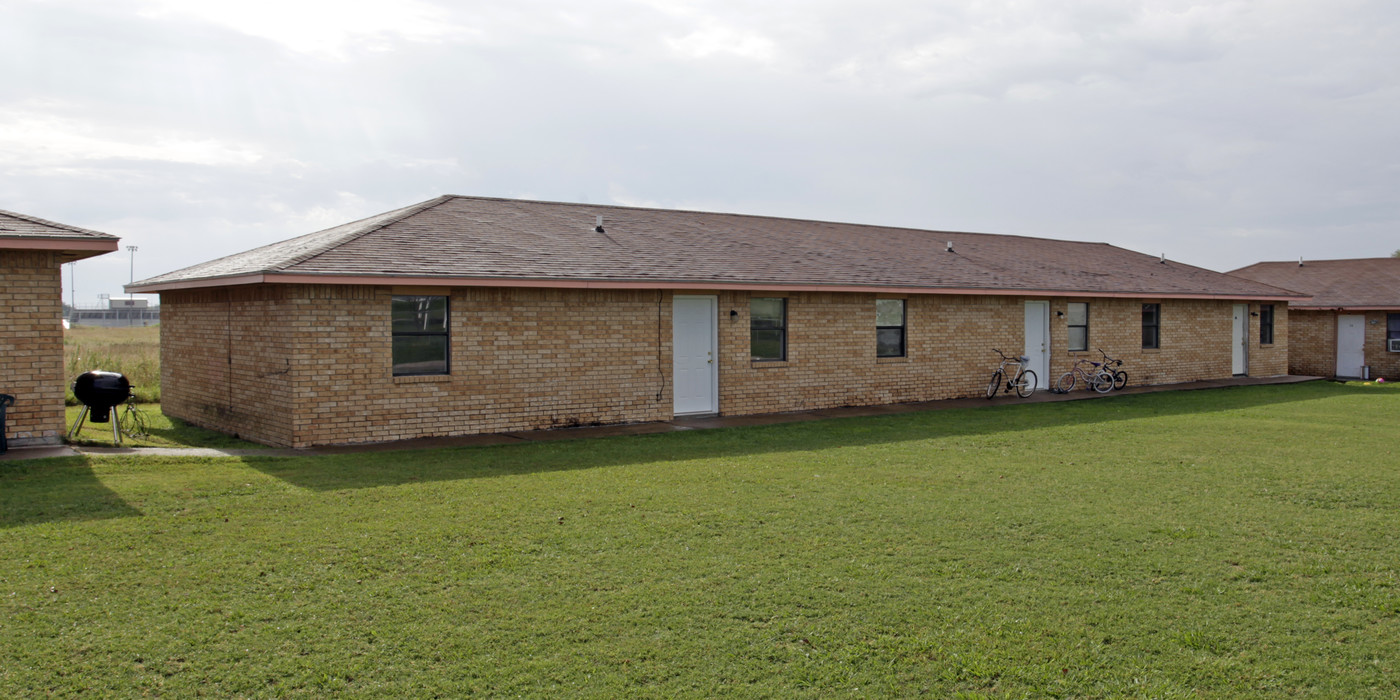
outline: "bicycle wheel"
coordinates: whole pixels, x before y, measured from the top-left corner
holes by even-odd
[[[1113,373],[1114,378],[1113,385],[1113,390],[1121,390],[1127,385],[1127,373],[1121,369]]]
[[[1037,385],[1038,379],[1035,373],[1031,370],[1024,370],[1016,376],[1012,383],[1017,395],[1022,398],[1027,398],[1033,393]]]
[[[992,376],[986,390],[986,398],[990,400],[995,397],[996,393],[1000,390],[1003,378],[1003,372],[1000,370],[996,370]]]
[[[127,436],[134,439],[147,436],[147,429],[144,412],[133,404],[127,403],[121,414],[120,427],[121,432]]]
[[[1067,372],[1061,376],[1057,382],[1056,389],[1059,393],[1068,393],[1074,389],[1076,382],[1076,375],[1072,372]]]
[[[1101,370],[1092,376],[1090,380],[1092,389],[1098,393],[1105,394],[1113,389],[1114,382],[1114,378],[1112,374],[1105,370]]]

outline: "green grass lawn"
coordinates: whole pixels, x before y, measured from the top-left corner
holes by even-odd
[[[255,697],[524,695],[538,697],[1395,697],[1400,694],[1400,390],[1321,383],[1172,393],[559,443],[330,457],[229,459],[77,458],[0,465],[0,697],[141,695]]]
[[[145,426],[130,430],[136,435],[122,434],[121,447],[201,447],[239,449],[257,449],[263,446],[220,433],[196,427],[177,419],[173,419],[163,415],[159,404],[142,404],[135,406]],[[111,417],[125,414],[125,405],[112,409],[107,423],[94,423],[86,416],[81,428],[68,443],[81,446],[111,447],[117,446],[114,440]],[[79,405],[66,407],[66,427],[71,430],[83,407]]]

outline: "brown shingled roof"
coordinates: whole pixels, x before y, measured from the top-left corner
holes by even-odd
[[[64,260],[76,260],[116,250],[120,238],[108,234],[4,210],[0,210],[0,249],[21,250],[46,250],[59,252]]]
[[[1065,294],[1285,299],[1299,295],[1251,281],[1107,245],[1016,236],[932,231],[716,213],[452,196],[448,196],[141,281],[130,290],[145,291],[259,282],[311,282],[377,284],[499,285],[688,288],[898,289],[913,292],[1061,293]],[[594,230],[597,216],[603,217],[603,232]]]
[[[117,239],[112,235],[4,210],[0,210],[0,237],[76,238]]]
[[[1295,308],[1346,309],[1400,309],[1400,258],[1369,258],[1294,262],[1261,262],[1228,273],[1246,279],[1302,292],[1312,296],[1312,300],[1290,303]]]

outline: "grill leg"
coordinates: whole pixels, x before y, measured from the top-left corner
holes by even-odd
[[[121,446],[120,416],[114,408],[112,412],[111,421],[113,436],[114,446]]]
[[[68,435],[68,439],[71,441],[81,428],[87,416],[89,408],[86,404],[84,404]]]

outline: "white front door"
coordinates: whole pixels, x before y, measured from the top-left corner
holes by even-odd
[[[717,339],[717,296],[684,296],[676,295],[673,301],[673,371],[674,415],[718,412],[716,347]]]
[[[1049,372],[1049,301],[1026,301],[1025,306],[1025,344],[1024,355],[1030,359],[1027,368],[1035,372],[1037,379],[1037,389],[1046,389],[1050,387]]]
[[[1249,306],[1245,304],[1234,304],[1233,309],[1232,334],[1232,373],[1237,376],[1248,374],[1249,312]]]
[[[1365,331],[1363,315],[1339,315],[1337,333],[1337,353],[1336,376],[1358,378],[1362,376],[1362,367],[1365,363],[1364,355]]]

